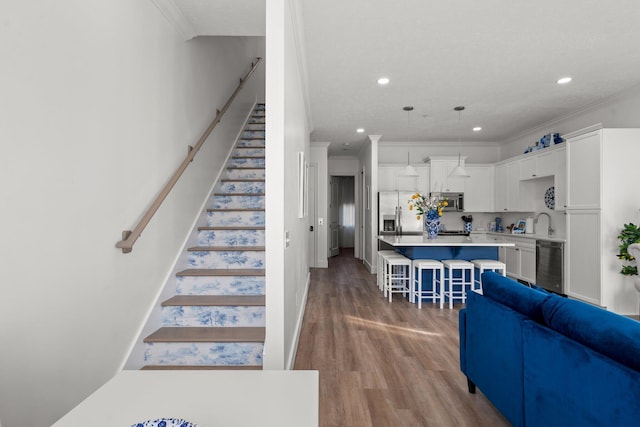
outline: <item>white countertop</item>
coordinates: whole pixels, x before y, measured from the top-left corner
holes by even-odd
[[[200,371],[122,371],[57,422],[53,427],[71,427],[86,426],[97,427],[130,426],[136,423],[159,418],[181,418],[200,427],[245,426],[286,426],[317,427],[319,412],[319,376],[317,371]]]
[[[454,247],[471,246],[481,246],[490,247],[507,246],[512,247],[516,244],[505,242],[498,242],[491,238],[487,238],[473,235],[467,236],[439,236],[435,239],[429,239],[428,237],[419,235],[397,236],[378,236],[379,240],[394,247],[421,247],[444,246]]]
[[[566,243],[566,238],[559,236],[550,236],[547,234],[528,234],[524,233],[520,234],[514,234],[507,232],[500,233],[494,232],[479,232],[480,234],[484,233],[488,236],[498,236],[509,237],[522,238],[536,240],[542,240]],[[472,232],[472,234],[476,232]]]

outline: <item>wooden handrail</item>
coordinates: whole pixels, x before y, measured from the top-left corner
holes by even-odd
[[[133,230],[126,230],[122,232],[122,240],[117,242],[115,246],[121,249],[123,253],[130,253],[135,243],[154,215],[202,146],[228,109],[246,82],[253,74],[262,59],[258,57],[255,62],[252,62],[251,68],[245,76],[240,79],[240,83],[221,110],[217,110],[216,116],[198,141],[194,147],[188,146],[189,150],[186,157],[143,216]]]

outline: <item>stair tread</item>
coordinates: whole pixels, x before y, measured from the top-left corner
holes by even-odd
[[[230,226],[206,226],[198,227],[198,231],[203,231],[226,230],[230,231],[235,230],[241,231],[258,230],[265,230],[265,226],[239,226],[234,225]]]
[[[214,193],[214,196],[247,196],[264,197],[266,193],[233,193],[229,192],[231,193]]]
[[[244,246],[236,245],[234,246],[200,246],[192,247],[188,248],[188,251],[195,252],[206,252],[211,251],[209,252],[220,251],[265,251],[265,246]]]
[[[265,306],[265,295],[176,295],[163,302],[162,301],[161,306]]]
[[[263,166],[228,166],[227,169],[232,169],[251,170],[258,170],[265,169],[265,167]]]
[[[178,276],[265,276],[265,269],[186,269],[175,274]]]
[[[260,365],[146,365],[141,368],[141,370],[261,370],[264,368]]]
[[[240,212],[259,211],[265,211],[265,208],[208,208],[207,211],[210,212]]]
[[[144,343],[163,342],[263,342],[265,338],[265,327],[197,327],[162,327],[151,334],[144,339]]]

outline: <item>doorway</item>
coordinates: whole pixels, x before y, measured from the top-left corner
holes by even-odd
[[[330,197],[329,254],[331,256],[338,256],[342,248],[352,254],[354,253],[356,224],[356,201],[355,176],[330,176]]]

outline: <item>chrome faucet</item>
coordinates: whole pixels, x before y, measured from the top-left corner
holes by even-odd
[[[548,236],[550,236],[554,233],[554,229],[552,228],[551,219],[550,215],[549,214],[545,212],[541,212],[536,215],[534,219],[534,224],[537,224],[538,222],[539,217],[542,215],[546,215],[548,218]]]

